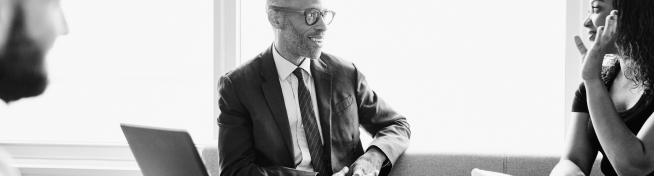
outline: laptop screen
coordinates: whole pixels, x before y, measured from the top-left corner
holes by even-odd
[[[205,166],[188,132],[184,130],[169,129],[141,126],[126,124],[121,124],[121,127],[133,154],[144,176],[178,176],[183,175],[204,176],[208,176]]]

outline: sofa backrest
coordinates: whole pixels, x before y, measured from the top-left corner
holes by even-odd
[[[472,154],[440,153],[430,153],[428,154],[407,152],[398,159],[389,175],[394,176],[399,176],[428,175],[435,176],[439,175],[448,176],[470,176],[472,169],[477,168],[485,170],[499,172],[517,176],[548,175],[557,163],[558,163],[560,156],[535,156],[513,155],[494,155]],[[205,162],[205,164],[211,175],[218,176],[220,172],[218,165],[217,141],[215,144],[207,144],[202,151],[202,156]],[[591,176],[598,176],[602,175],[599,167],[600,159],[595,161],[591,174]]]

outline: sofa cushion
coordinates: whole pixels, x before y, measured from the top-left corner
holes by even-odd
[[[498,155],[480,155],[466,154],[444,153],[412,153],[408,152],[401,156],[393,167],[393,169],[390,174],[392,176],[426,175],[441,175],[448,176],[465,175],[469,176],[473,168],[477,168],[489,171],[503,172],[504,168],[504,161],[502,156]]]
[[[217,145],[218,143],[219,142],[215,141],[213,142],[205,145],[201,153],[204,163],[205,161],[205,166],[207,170],[208,170],[210,175],[215,176],[219,176],[220,170],[218,158],[218,149]]]

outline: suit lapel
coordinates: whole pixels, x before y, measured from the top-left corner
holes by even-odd
[[[324,150],[331,162],[331,111],[332,89],[332,75],[327,70],[327,65],[319,59],[316,59],[311,61],[311,70],[314,81],[319,112],[323,139],[324,139]]]
[[[262,70],[261,74],[265,79],[267,81],[261,84],[264,95],[270,109],[281,132],[287,148],[291,159],[293,159],[294,152],[289,122],[283,96],[277,71],[273,58],[272,53],[272,45],[261,57],[262,62],[261,69]],[[290,160],[289,166],[294,166],[294,160]]]

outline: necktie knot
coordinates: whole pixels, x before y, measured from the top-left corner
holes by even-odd
[[[293,71],[293,73],[299,80],[303,80],[303,76],[302,71],[303,69],[299,67],[297,68]]]

